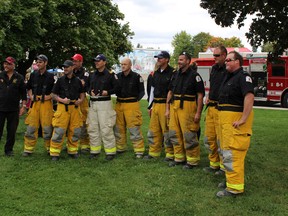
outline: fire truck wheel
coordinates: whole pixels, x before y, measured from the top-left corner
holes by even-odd
[[[285,94],[282,101],[282,107],[287,108],[288,108],[288,93],[285,93]]]

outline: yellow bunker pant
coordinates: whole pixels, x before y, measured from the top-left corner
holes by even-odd
[[[169,139],[169,135],[168,120],[165,115],[166,107],[166,99],[163,98],[163,103],[159,103],[154,99],[151,116],[148,133],[147,132],[147,136],[149,147],[149,155],[153,157],[159,157],[161,153],[163,142],[165,148],[166,158],[169,158],[174,159],[174,155],[173,146],[170,141]]]
[[[218,112],[219,112],[216,106],[208,106],[205,119],[205,127],[204,144],[206,148],[207,148],[209,153],[208,157],[210,162],[210,167],[214,169],[219,169],[220,167],[220,143],[218,133],[219,135],[219,121]],[[222,167],[223,169],[223,165],[222,163]]]
[[[88,110],[88,99],[85,97],[83,102],[80,105],[80,109],[82,114],[82,118],[83,124],[81,128],[80,141],[80,147],[82,150],[85,149],[90,149],[89,138],[88,134],[86,120],[87,122]]]
[[[234,128],[232,124],[240,119],[242,115],[242,112],[224,111],[219,111],[219,122],[221,131],[220,132],[220,142],[221,148],[223,152],[223,163],[225,168],[226,182],[227,186],[226,190],[227,190],[233,193],[240,193],[244,192],[244,160],[250,144],[250,138],[252,134],[252,129],[253,117],[254,115],[252,111],[247,120],[245,124],[242,125],[238,128]]]
[[[198,165],[200,158],[200,149],[199,142],[197,136],[197,132],[200,126],[199,123],[194,123],[194,119],[196,112],[197,107],[195,101],[184,101],[184,107],[182,110],[180,107],[180,100],[175,100],[170,106],[169,136],[170,140],[173,145],[174,149],[174,160],[177,162],[182,162],[186,160],[188,164],[193,165]]]
[[[113,108],[111,99],[106,101],[91,101],[88,114],[87,122],[88,128],[87,126],[90,142],[90,154],[99,154],[101,151],[101,146],[103,141],[104,148],[106,155],[116,155],[116,147],[115,138],[113,130],[116,120],[116,113]]]
[[[82,123],[81,114],[80,108],[75,106],[76,105],[65,105],[60,103],[59,102],[57,106],[57,110],[55,113],[53,117],[52,124],[54,128],[50,146],[50,155],[53,156],[59,156],[60,154],[66,133],[67,131],[67,144],[66,142],[67,150],[68,154],[77,154],[78,150],[78,142],[80,135]]]
[[[130,138],[133,145],[134,150],[135,154],[143,155],[145,150],[144,143],[144,139],[141,131],[142,119],[142,113],[140,109],[140,103],[138,102],[131,102],[127,103],[123,102],[117,102],[115,108],[117,116],[116,119],[116,124],[114,130],[116,141],[117,152],[118,151],[125,151],[127,148],[127,143],[126,130],[128,129],[130,133]]]
[[[24,137],[24,152],[32,153],[33,152],[37,142],[38,136],[38,130],[41,124],[42,130],[42,138],[43,136],[45,146],[47,151],[49,151],[50,145],[50,141],[52,133],[52,125],[53,109],[53,105],[51,100],[47,100],[42,103],[41,101],[35,101],[30,109],[29,108],[28,114],[25,120],[25,125],[26,123],[27,127]]]

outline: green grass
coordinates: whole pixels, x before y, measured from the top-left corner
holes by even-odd
[[[236,198],[217,199],[214,194],[218,191],[217,184],[225,178],[206,174],[201,169],[208,165],[207,153],[201,137],[201,160],[200,167],[193,170],[185,171],[178,167],[169,168],[162,160],[152,161],[138,160],[134,159],[131,144],[128,152],[117,157],[114,161],[104,162],[104,153],[97,160],[89,160],[88,155],[81,156],[78,160],[69,159],[66,154],[62,153],[60,162],[52,162],[45,152],[42,139],[40,139],[34,155],[28,158],[20,157],[23,149],[23,136],[25,129],[22,117],[17,134],[17,141],[14,148],[15,156],[11,158],[4,157],[2,152],[0,159],[0,215],[166,215],[288,215],[288,199],[287,126],[288,112],[268,110],[255,109],[255,117],[251,145],[246,158],[245,194]],[[144,116],[143,133],[146,137],[149,120],[146,109],[147,102],[142,100],[143,118]],[[2,148],[5,134],[1,142]],[[204,130],[202,121],[202,135]]]

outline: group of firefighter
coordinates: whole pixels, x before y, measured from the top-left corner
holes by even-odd
[[[25,122],[27,128],[24,137],[24,149],[23,156],[30,156],[34,151],[38,138],[38,128],[42,127],[42,134],[47,152],[53,160],[57,161],[63,148],[67,150],[68,155],[73,158],[77,158],[79,147],[81,153],[88,152],[91,159],[98,157],[103,146],[106,155],[105,159],[109,161],[114,159],[117,154],[124,153],[127,149],[127,134],[128,130],[136,158],[143,158],[147,160],[154,160],[160,157],[163,146],[165,150],[165,160],[170,167],[182,165],[184,169],[193,169],[199,165],[200,157],[200,147],[199,143],[200,129],[200,121],[205,93],[204,84],[195,64],[191,64],[191,57],[186,51],[179,54],[177,71],[169,65],[170,56],[168,52],[162,51],[154,58],[158,58],[155,69],[149,76],[147,81],[148,107],[150,121],[147,136],[149,149],[148,154],[144,156],[145,149],[143,136],[141,131],[142,115],[139,102],[145,94],[143,78],[137,73],[132,71],[132,61],[128,58],[124,58],[121,62],[122,72],[115,74],[106,68],[107,59],[103,54],[99,54],[93,59],[96,69],[94,73],[88,73],[83,66],[83,58],[81,54],[75,54],[71,59],[63,62],[64,75],[54,83],[53,74],[47,72],[48,57],[42,54],[36,57],[37,71],[32,73],[26,85],[27,94],[31,101]],[[254,98],[252,80],[249,74],[242,70],[243,58],[238,52],[233,51],[228,54],[224,45],[214,48],[213,54],[215,61],[210,74],[210,89],[205,102],[206,108],[204,145],[209,149],[209,166],[204,168],[205,172],[226,176],[226,181],[219,184],[218,188],[224,188],[217,193],[217,197],[234,196],[244,193],[244,160],[249,146],[252,132],[253,110],[252,111]],[[111,97],[113,93],[117,95],[115,109]],[[52,99],[57,102],[57,108],[54,112]],[[19,96],[23,101],[24,108],[27,98]],[[0,80],[3,84],[2,77],[5,71],[1,73]],[[8,60],[9,56],[3,64],[10,64]],[[62,146],[67,136],[66,146]],[[24,113],[21,107],[20,112]],[[89,101],[86,96],[89,95]]]

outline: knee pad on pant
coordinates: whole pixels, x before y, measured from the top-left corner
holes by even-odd
[[[54,128],[54,133],[52,137],[52,141],[55,142],[61,143],[59,142],[61,142],[65,132],[66,131],[62,128],[56,127],[58,128]]]

